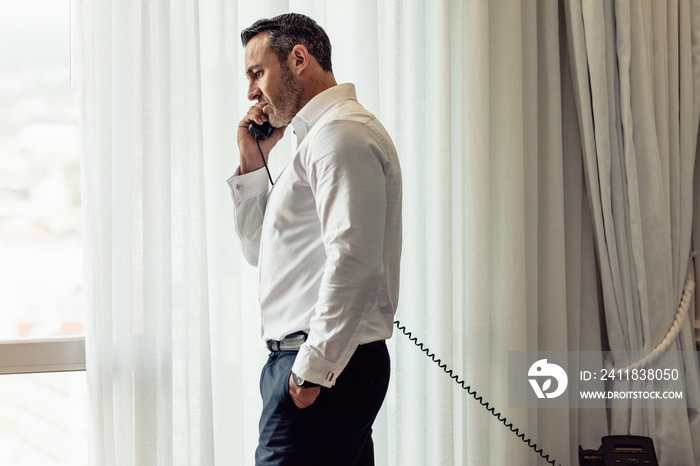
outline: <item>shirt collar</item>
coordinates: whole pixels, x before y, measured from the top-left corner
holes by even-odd
[[[294,116],[291,123],[294,131],[297,137],[297,145],[302,141],[311,128],[320,118],[325,113],[333,106],[337,103],[344,100],[357,100],[354,83],[346,83],[334,86],[316,95]]]

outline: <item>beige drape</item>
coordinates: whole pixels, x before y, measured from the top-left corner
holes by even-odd
[[[605,314],[606,342],[612,350],[649,352],[656,349],[692,352],[681,366],[687,396],[697,392],[699,373],[693,333],[693,321],[679,307],[684,288],[692,289],[694,277],[688,266],[691,252],[693,178],[700,107],[700,3],[693,1],[623,1],[593,2],[572,0],[566,2],[569,46],[583,152],[584,169],[594,228]],[[610,404],[610,434],[641,434],[653,438],[660,464],[687,465],[700,463],[698,412],[697,407],[686,409],[650,408],[642,401]],[[678,332],[672,332],[674,320],[679,320]]]

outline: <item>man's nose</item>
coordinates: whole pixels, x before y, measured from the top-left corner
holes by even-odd
[[[250,83],[247,96],[249,100],[253,101],[258,99],[262,94],[260,90],[256,84],[254,83]]]

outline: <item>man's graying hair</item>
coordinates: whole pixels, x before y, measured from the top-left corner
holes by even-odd
[[[329,38],[323,29],[312,19],[302,14],[288,13],[269,19],[261,19],[241,32],[241,40],[244,47],[254,36],[265,31],[269,31],[268,44],[269,48],[276,54],[281,64],[286,65],[287,59],[294,46],[298,44],[305,46],[308,51],[318,62],[324,71],[332,72],[331,55],[331,46]]]

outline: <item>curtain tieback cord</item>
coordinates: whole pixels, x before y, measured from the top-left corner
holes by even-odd
[[[680,332],[693,296],[696,283],[693,278],[692,259],[697,253],[693,252],[690,257],[685,284],[680,303],[677,310],[673,323],[667,332],[664,338],[655,349],[643,358],[630,366],[622,368],[614,368],[611,360],[606,360],[606,368],[616,370],[630,370],[637,369],[648,366],[656,362],[660,358],[664,351],[668,350],[672,342],[676,340]]]

